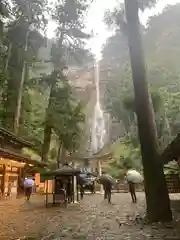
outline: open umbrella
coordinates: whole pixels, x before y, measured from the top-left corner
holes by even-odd
[[[111,176],[107,174],[104,174],[99,177],[99,181],[102,185],[103,184],[107,182],[111,182],[109,183],[114,184],[116,183],[116,180]]]
[[[55,171],[52,172],[54,176],[68,175],[75,176],[79,174],[80,172],[79,170],[74,168],[71,166],[67,164],[64,165],[60,167],[61,168],[55,170]]]
[[[143,182],[143,178],[141,174],[135,170],[129,170],[126,175],[127,176],[127,180],[128,182],[139,183]]]
[[[24,187],[27,187],[25,188],[29,187],[33,187],[34,185],[34,181],[33,180],[29,178],[30,179],[26,178],[25,177],[24,183]]]

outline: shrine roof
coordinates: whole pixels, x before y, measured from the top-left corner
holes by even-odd
[[[23,139],[15,135],[15,134],[4,128],[0,127],[0,138],[4,138],[8,139],[11,143],[12,145],[15,144],[19,144],[24,146],[22,147],[28,147],[33,149],[34,148],[33,144],[29,143],[31,142],[26,141]]]
[[[175,162],[176,160],[177,162],[180,157],[180,132],[168,145],[163,151],[160,155],[160,157],[162,160],[164,164],[166,164],[171,161],[175,160]]]
[[[6,149],[0,148],[0,157],[5,159],[12,160],[19,162],[23,162],[29,164],[31,164],[35,166],[43,167],[47,166],[47,164],[39,161],[37,160],[32,159],[29,157],[22,154],[16,153],[12,151]]]

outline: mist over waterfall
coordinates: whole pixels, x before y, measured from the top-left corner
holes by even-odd
[[[91,144],[92,152],[95,153],[103,147],[105,143],[105,137],[106,133],[104,115],[101,107],[100,100],[100,95],[99,76],[99,65],[98,60],[95,64],[95,77],[96,95],[96,104],[95,104],[93,120],[92,125],[92,131]]]

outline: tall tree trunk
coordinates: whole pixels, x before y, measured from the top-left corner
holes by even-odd
[[[51,83],[50,92],[48,107],[46,111],[46,119],[44,127],[44,139],[42,147],[42,161],[47,162],[48,158],[49,149],[50,147],[51,135],[52,129],[49,112],[53,98],[54,90],[56,83],[56,81],[53,82],[55,83]],[[52,61],[54,66],[54,70],[53,70],[52,74],[54,78],[55,80],[59,71],[60,66],[59,61],[57,65],[56,62],[57,61]],[[59,44],[59,48],[63,47],[62,46],[62,45],[64,34],[65,33],[61,32]],[[64,23],[63,26],[64,28]]]
[[[9,66],[9,62],[11,55],[12,47],[12,43],[10,42],[8,46],[8,52],[5,65],[5,72],[6,74]]]
[[[57,166],[59,169],[60,165],[61,158],[62,150],[62,143],[60,139],[59,141],[59,145],[57,159]]]
[[[46,114],[44,126],[44,138],[42,146],[42,161],[47,162],[48,160],[48,155],[50,146],[51,138],[52,128],[51,119],[50,119],[51,117],[49,113],[50,111],[53,98],[54,90],[53,92],[54,86],[53,82],[51,85],[50,91],[49,100],[48,106],[46,110]]]
[[[63,142],[61,147],[62,149],[61,155],[60,162],[62,165],[66,163],[67,163],[66,154],[67,151],[64,147]]]
[[[171,133],[171,127],[167,116],[166,109],[164,109],[164,115],[165,129],[166,129],[168,133],[168,137],[171,139],[172,134]]]
[[[23,60],[22,65],[22,71],[19,87],[18,91],[17,104],[15,115],[14,124],[14,132],[17,133],[18,133],[20,120],[21,110],[22,99],[23,93],[24,83],[25,81],[26,71],[28,71],[27,64],[26,60]],[[28,50],[28,39],[30,31],[28,30],[26,34],[25,45],[25,47],[24,50],[26,54]]]
[[[54,90],[53,92],[53,90],[56,84],[56,82],[52,83],[51,82],[50,93],[48,107],[46,111],[46,119],[44,127],[44,139],[42,147],[42,161],[43,161],[47,162],[48,158],[48,154],[50,146],[51,137],[52,127],[49,120],[50,116],[49,115],[49,110],[50,110],[53,97]],[[54,71],[53,69],[52,76],[53,74],[55,79],[59,70],[59,61],[57,65],[56,63],[57,62],[52,60],[54,67]],[[62,46],[62,45],[64,34],[65,33],[61,32],[59,44],[59,48],[63,47]],[[64,28],[64,23],[63,26]],[[51,50],[52,52],[52,49]]]
[[[45,123],[44,130],[44,139],[42,147],[42,160],[43,162],[47,162],[48,160],[48,156],[50,145],[51,139],[51,135],[52,129],[50,124],[49,123],[48,118]]]
[[[163,167],[158,155],[158,149],[156,129],[154,114],[152,103],[150,96],[148,92],[148,88],[146,80],[146,71],[141,38],[140,27],[138,12],[138,0],[125,0],[125,4],[127,23],[127,28],[129,45],[129,49],[131,61],[132,75],[134,87],[136,111],[137,115],[139,137],[141,146],[141,150],[143,166],[144,170],[145,186],[146,199],[147,203],[147,213],[149,221],[153,222],[160,221],[167,221],[172,220],[172,214],[170,209],[170,205],[167,187],[163,171]]]
[[[10,129],[8,130],[13,131],[13,125],[14,121],[15,113],[17,98],[17,90],[19,85],[20,79],[20,74],[19,70],[21,63],[20,59],[19,61],[20,53],[19,55],[19,50],[16,46],[12,45],[11,46],[8,51],[11,50],[9,53],[8,60],[6,58],[6,66],[8,71],[9,79],[7,82],[7,86],[5,92],[4,90],[2,96],[3,110],[2,123],[4,127]]]
[[[21,109],[22,98],[23,92],[25,78],[26,64],[26,63],[27,62],[23,61],[22,74],[19,87],[18,92],[17,102],[15,114],[14,123],[14,131],[17,135],[19,128],[20,117]]]

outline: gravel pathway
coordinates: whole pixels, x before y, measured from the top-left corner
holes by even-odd
[[[0,231],[1,232],[0,239],[5,240],[17,239],[26,236],[33,240],[71,240],[76,239],[83,240],[125,240],[130,239],[134,240],[138,239],[142,240],[151,239],[163,239],[170,240],[180,239],[177,236],[176,230],[171,227],[165,227],[161,225],[147,226],[143,226],[141,220],[138,223],[133,220],[138,216],[143,216],[145,207],[144,204],[144,193],[138,193],[138,204],[132,204],[129,194],[125,193],[120,193],[112,195],[112,204],[110,205],[105,201],[103,200],[103,196],[99,194],[85,196],[84,200],[76,204],[69,205],[67,209],[63,207],[54,207],[46,209],[43,204],[43,196],[34,196],[32,199],[30,204],[24,204],[24,199],[13,200],[0,202],[0,214],[1,218]]]

